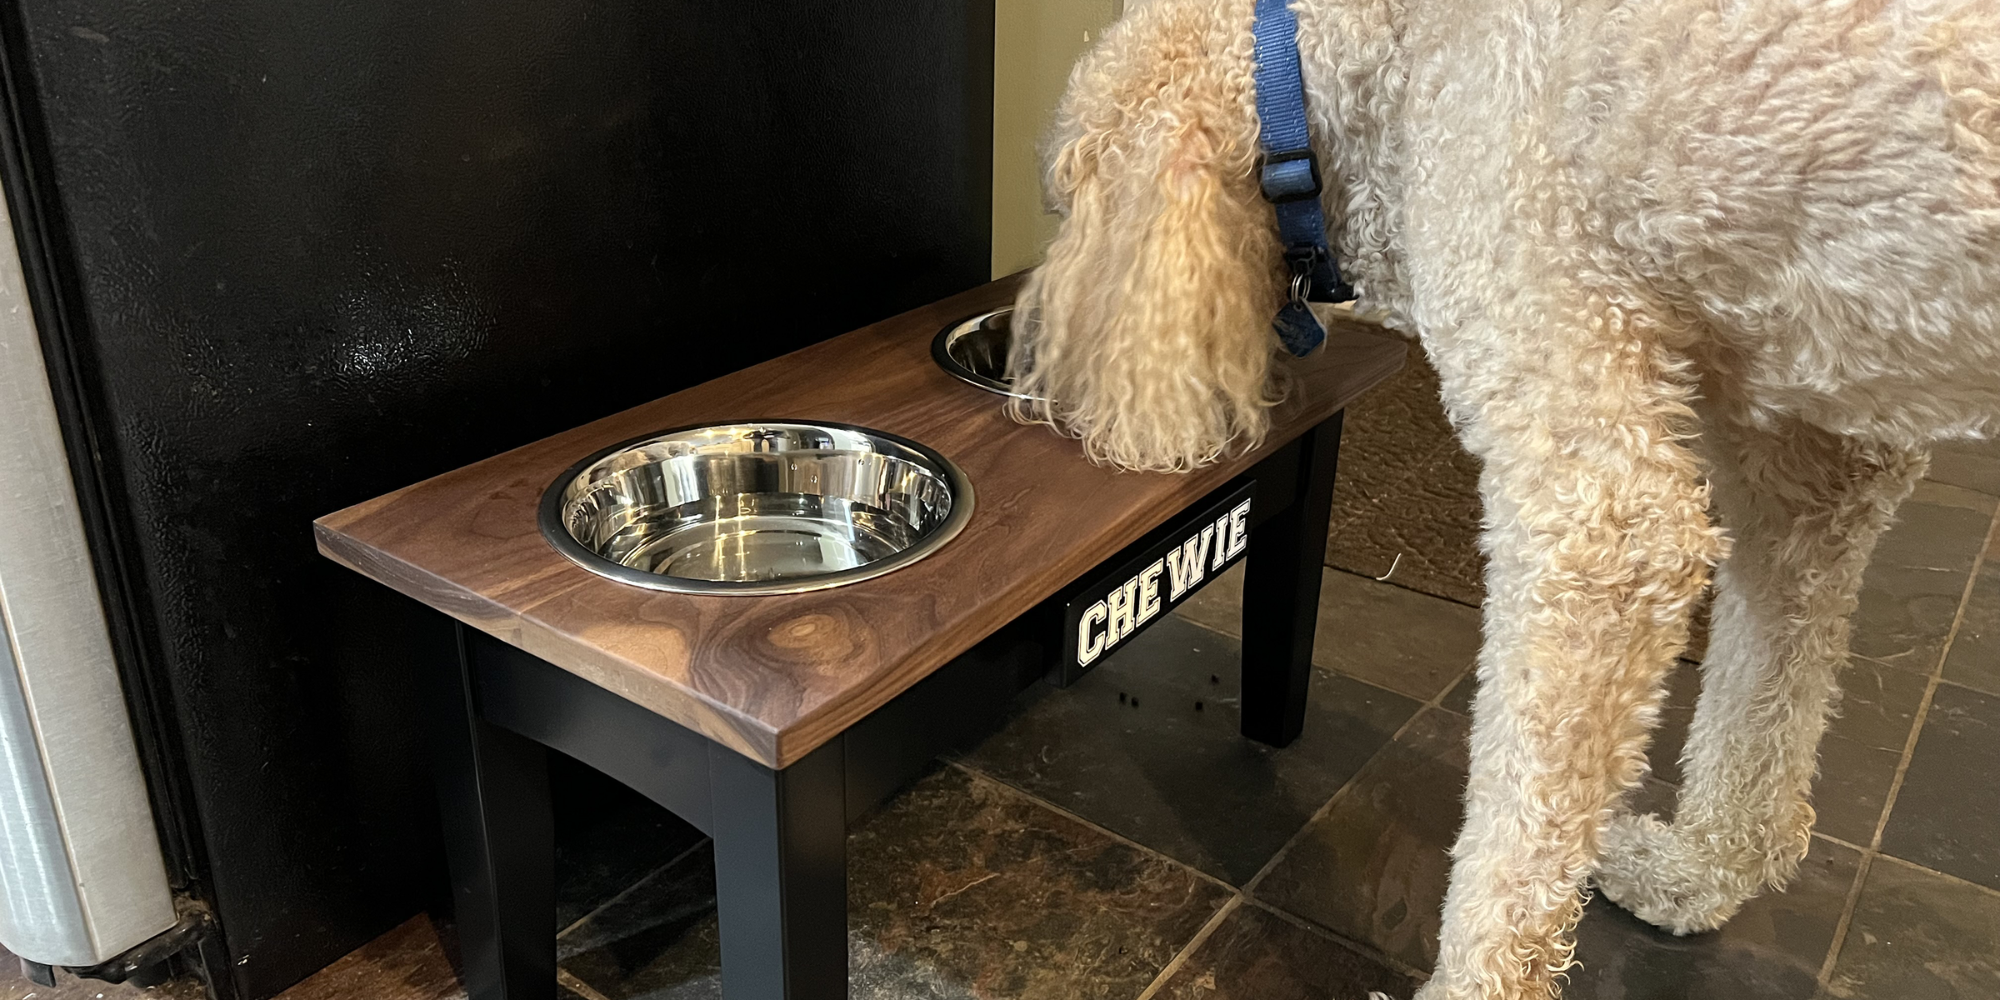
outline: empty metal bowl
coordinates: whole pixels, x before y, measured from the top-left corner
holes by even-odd
[[[963,381],[986,390],[1017,398],[1033,398],[1015,391],[1007,370],[1011,331],[1010,321],[1013,310],[1011,306],[979,314],[954,324],[939,332],[932,342],[932,353],[935,360],[943,369]]]
[[[637,586],[676,592],[752,595],[791,593],[828,588],[881,576],[924,557],[959,533],[974,508],[972,489],[964,474],[934,450],[890,434],[838,424],[767,422],[715,425],[662,433],[605,450],[572,467],[547,490],[540,512],[542,532],[561,553],[594,573]]]

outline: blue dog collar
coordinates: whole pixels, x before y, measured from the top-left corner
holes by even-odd
[[[1318,160],[1310,145],[1296,18],[1287,0],[1258,0],[1254,28],[1256,54],[1255,89],[1261,132],[1260,188],[1274,208],[1290,278],[1287,301],[1274,319],[1274,327],[1288,351],[1302,358],[1325,341],[1325,330],[1306,303],[1351,301],[1355,294],[1343,280],[1326,238],[1326,224],[1320,201],[1322,181]]]

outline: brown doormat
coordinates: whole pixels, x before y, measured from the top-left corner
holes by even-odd
[[[1413,344],[1407,368],[1346,409],[1326,559],[1330,566],[1465,604],[1478,605],[1483,597],[1483,558],[1476,547],[1481,525],[1477,460],[1462,449],[1443,412],[1436,373]]]
[[[1346,409],[1325,564],[1337,569],[1376,578],[1412,590],[1476,607],[1482,602],[1484,560],[1478,546],[1482,514],[1478,493],[1479,461],[1462,449],[1443,411],[1437,374],[1414,344],[1407,368]],[[1708,621],[1706,598],[1694,613],[1687,658],[1697,660],[1705,653]]]

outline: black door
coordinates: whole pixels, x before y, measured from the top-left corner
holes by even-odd
[[[224,995],[267,997],[414,911],[441,879],[410,668],[422,657],[448,655],[449,631],[429,614],[314,555],[312,517],[981,282],[988,266],[992,0],[339,0],[161,2],[6,0],[0,19],[7,188],[173,863],[187,890],[215,907],[222,935],[206,961]],[[791,415],[774,399],[744,401],[745,415]]]

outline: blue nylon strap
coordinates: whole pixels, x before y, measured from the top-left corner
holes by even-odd
[[[1259,172],[1263,194],[1273,205],[1292,283],[1287,302],[1274,320],[1274,326],[1289,352],[1302,357],[1324,342],[1325,330],[1306,306],[1307,301],[1335,302],[1353,299],[1353,292],[1342,280],[1326,237],[1326,225],[1319,198],[1321,184],[1317,161],[1310,144],[1305,93],[1297,41],[1298,24],[1287,0],[1258,0],[1254,28],[1256,55],[1255,87],[1264,159]]]

